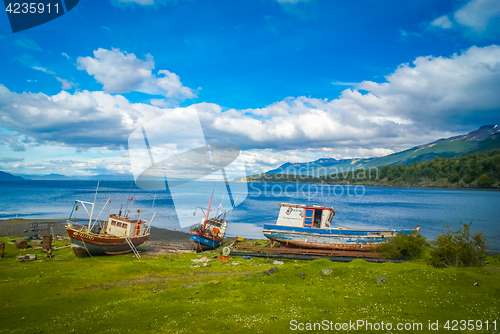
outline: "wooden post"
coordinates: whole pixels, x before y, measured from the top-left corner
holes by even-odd
[[[4,256],[5,245],[1,240],[0,242],[0,258],[1,260]]]
[[[50,236],[43,236],[42,245],[42,251],[48,251],[52,246],[51,244],[52,240],[52,236],[48,235]]]

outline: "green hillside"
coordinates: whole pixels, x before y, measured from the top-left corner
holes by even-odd
[[[392,165],[401,164],[408,165],[417,162],[421,162],[425,160],[431,160],[437,157],[445,158],[454,157],[469,151],[479,144],[475,141],[470,141],[463,139],[456,139],[450,140],[441,141],[437,143],[424,145],[376,159],[364,165],[365,168],[374,167],[379,167],[387,165]]]
[[[434,160],[414,163],[407,166],[401,165],[364,168],[353,171],[322,176],[318,178],[304,175],[269,174],[254,175],[247,177],[247,181],[260,182],[306,182],[330,184],[353,184],[377,186],[418,187],[463,188],[500,189],[500,149],[496,149],[485,152],[473,153],[457,158],[435,158]]]
[[[297,176],[304,175],[316,177],[320,177],[332,174],[343,173],[361,168],[379,168],[383,166],[394,165],[409,165],[417,162],[421,162],[438,158],[448,158],[459,157],[465,154],[473,152],[482,152],[497,148],[500,148],[500,126],[494,125],[486,125],[476,130],[463,135],[458,136],[445,139],[441,139],[434,142],[418,146],[399,152],[378,158],[350,159],[337,160],[333,159],[320,159],[312,162],[302,163],[286,163],[276,169],[271,170],[266,173],[271,174],[275,174],[279,173],[295,175]]]

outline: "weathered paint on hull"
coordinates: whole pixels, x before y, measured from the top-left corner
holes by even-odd
[[[192,245],[195,250],[200,251],[215,249],[219,247],[222,241],[222,237],[221,239],[214,239],[200,235],[200,233],[196,234],[192,233],[190,233],[190,240]]]
[[[265,224],[263,231],[264,235],[271,240],[278,241],[286,246],[295,247],[320,249],[368,251],[372,248],[377,247],[380,243],[388,241],[397,233],[405,233],[410,234],[412,230],[358,230],[336,229],[321,229],[281,226]]]
[[[124,238],[116,237],[105,237],[94,235],[79,231],[77,231],[69,227],[66,227],[72,244],[73,250],[77,257],[85,257],[91,255],[110,255],[125,254],[133,251],[132,250]],[[149,233],[147,235],[139,237],[131,237],[130,239],[135,247],[137,247],[149,239]]]

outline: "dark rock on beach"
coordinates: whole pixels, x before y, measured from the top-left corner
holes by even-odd
[[[388,278],[384,276],[378,276],[380,277],[376,277],[376,281],[379,283],[383,283],[389,280],[388,279]]]
[[[264,272],[267,276],[268,274],[268,276],[277,272],[277,268],[275,267],[273,267],[268,270]]]

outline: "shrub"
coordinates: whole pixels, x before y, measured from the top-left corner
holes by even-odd
[[[385,258],[397,260],[413,260],[422,258],[426,249],[429,245],[429,244],[425,237],[419,234],[397,234],[388,242],[382,244],[376,248],[376,251],[382,253]]]
[[[493,182],[490,177],[486,174],[482,174],[478,179],[477,184],[482,188],[489,188],[493,183]]]
[[[460,174],[456,172],[452,173],[448,176],[448,181],[451,183],[455,183],[459,181],[460,179]]]
[[[469,184],[473,181],[472,177],[468,174],[466,174],[462,179],[463,182],[467,184]]]
[[[446,224],[448,232],[438,235],[431,243],[431,249],[429,262],[433,266],[439,268],[455,266],[460,267],[481,266],[485,263],[487,243],[486,238],[482,232],[478,232],[471,237],[470,232],[470,227],[472,223],[467,224],[461,222],[462,226],[458,231],[451,231],[450,226]]]

